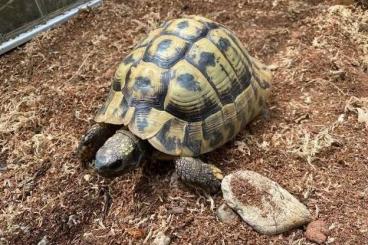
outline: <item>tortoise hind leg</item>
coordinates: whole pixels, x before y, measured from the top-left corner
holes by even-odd
[[[90,128],[87,131],[81,138],[80,142],[76,150],[77,155],[81,162],[83,167],[87,167],[90,162],[95,158],[96,153],[100,147],[104,144],[106,140],[112,136],[121,126],[114,125],[101,123],[99,124],[95,124]]]
[[[200,187],[205,190],[211,193],[215,193],[215,192],[219,191],[223,177],[221,170],[211,164],[207,164],[203,162],[199,159],[188,157],[181,157],[175,161],[176,171],[180,179],[184,182],[188,184]]]

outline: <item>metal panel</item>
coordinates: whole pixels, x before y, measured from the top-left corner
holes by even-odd
[[[85,2],[89,1],[87,0],[57,0],[59,1],[51,0],[35,0],[36,2],[39,6],[43,14],[47,14],[52,13],[56,11],[60,11],[61,9],[65,9],[66,7],[71,6]]]
[[[18,29],[42,17],[42,15],[39,10],[36,4],[33,0],[0,0],[0,32],[2,36],[4,36],[9,33]]]
[[[72,16],[78,13],[79,10],[84,8],[96,6],[102,2],[102,0],[61,0],[57,1],[53,0],[0,0],[0,55],[21,44],[29,40],[34,36],[41,32],[46,30],[54,26],[64,22]]]

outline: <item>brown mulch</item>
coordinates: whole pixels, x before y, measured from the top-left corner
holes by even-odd
[[[53,244],[149,244],[160,231],[171,237],[172,244],[307,244],[303,227],[278,236],[262,236],[243,223],[231,225],[220,223],[216,218],[211,198],[216,208],[223,202],[221,195],[210,197],[188,189],[173,178],[174,167],[158,163],[145,174],[138,170],[113,180],[107,180],[81,168],[74,154],[80,136],[91,125],[94,114],[107,95],[112,74],[120,61],[145,34],[164,20],[188,14],[199,14],[224,24],[235,32],[252,54],[273,67],[274,72],[272,96],[269,101],[269,113],[250,124],[234,141],[205,156],[206,161],[218,165],[226,174],[239,169],[253,170],[277,182],[308,206],[314,218],[324,220],[331,231],[327,242],[337,244],[364,244],[368,238],[368,124],[362,119],[368,108],[350,104],[351,98],[362,101],[368,97],[368,13],[352,1],[340,1],[341,6],[334,1],[319,1],[315,0],[295,1],[280,0],[236,1],[212,0],[199,1],[137,0],[106,0],[102,6],[82,13],[65,24],[41,35],[24,45],[0,57],[0,222],[0,244],[35,244],[44,238]]]
[[[232,191],[234,195],[239,201],[245,205],[249,205],[258,207],[262,207],[262,198],[264,194],[263,192],[253,185],[246,179],[245,179],[240,176],[235,175],[231,180],[230,186]]]

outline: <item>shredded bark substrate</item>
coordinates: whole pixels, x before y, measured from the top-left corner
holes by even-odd
[[[107,96],[112,76],[118,64],[147,33],[165,20],[189,14],[198,14],[219,22],[233,30],[252,55],[273,67],[272,95],[268,102],[268,112],[249,125],[231,142],[202,157],[207,162],[215,164],[227,174],[240,169],[255,171],[277,182],[304,203],[316,218],[325,220],[331,230],[329,241],[338,244],[364,244],[368,238],[367,152],[368,132],[366,124],[358,121],[359,110],[345,110],[351,96],[360,99],[368,96],[368,64],[365,44],[367,44],[366,13],[352,1],[278,0],[241,1],[209,0],[204,1],[154,0],[150,1],[106,0],[101,7],[85,11],[61,26],[42,34],[28,43],[0,57],[0,244],[36,244],[43,239],[55,244],[133,244],[150,243],[161,230],[171,238],[172,244],[270,244],[307,243],[302,227],[278,236],[259,235],[242,221],[231,226],[217,221],[215,210],[223,201],[220,193],[211,199],[184,186],[174,178],[173,164],[153,162],[147,171],[137,170],[115,179],[105,179],[81,168],[74,152],[82,133],[92,125],[94,115]]]

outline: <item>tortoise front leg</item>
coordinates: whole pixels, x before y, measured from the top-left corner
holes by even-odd
[[[211,193],[214,193],[220,190],[221,184],[223,177],[221,170],[215,166],[211,164],[207,164],[199,159],[188,157],[181,157],[175,161],[176,171],[181,180],[188,184],[200,187],[205,190]]]
[[[90,128],[87,131],[82,137],[78,146],[76,152],[81,162],[83,167],[87,167],[90,162],[95,158],[96,153],[100,147],[104,144],[106,140],[112,136],[121,126],[99,123],[101,124],[95,124]]]

